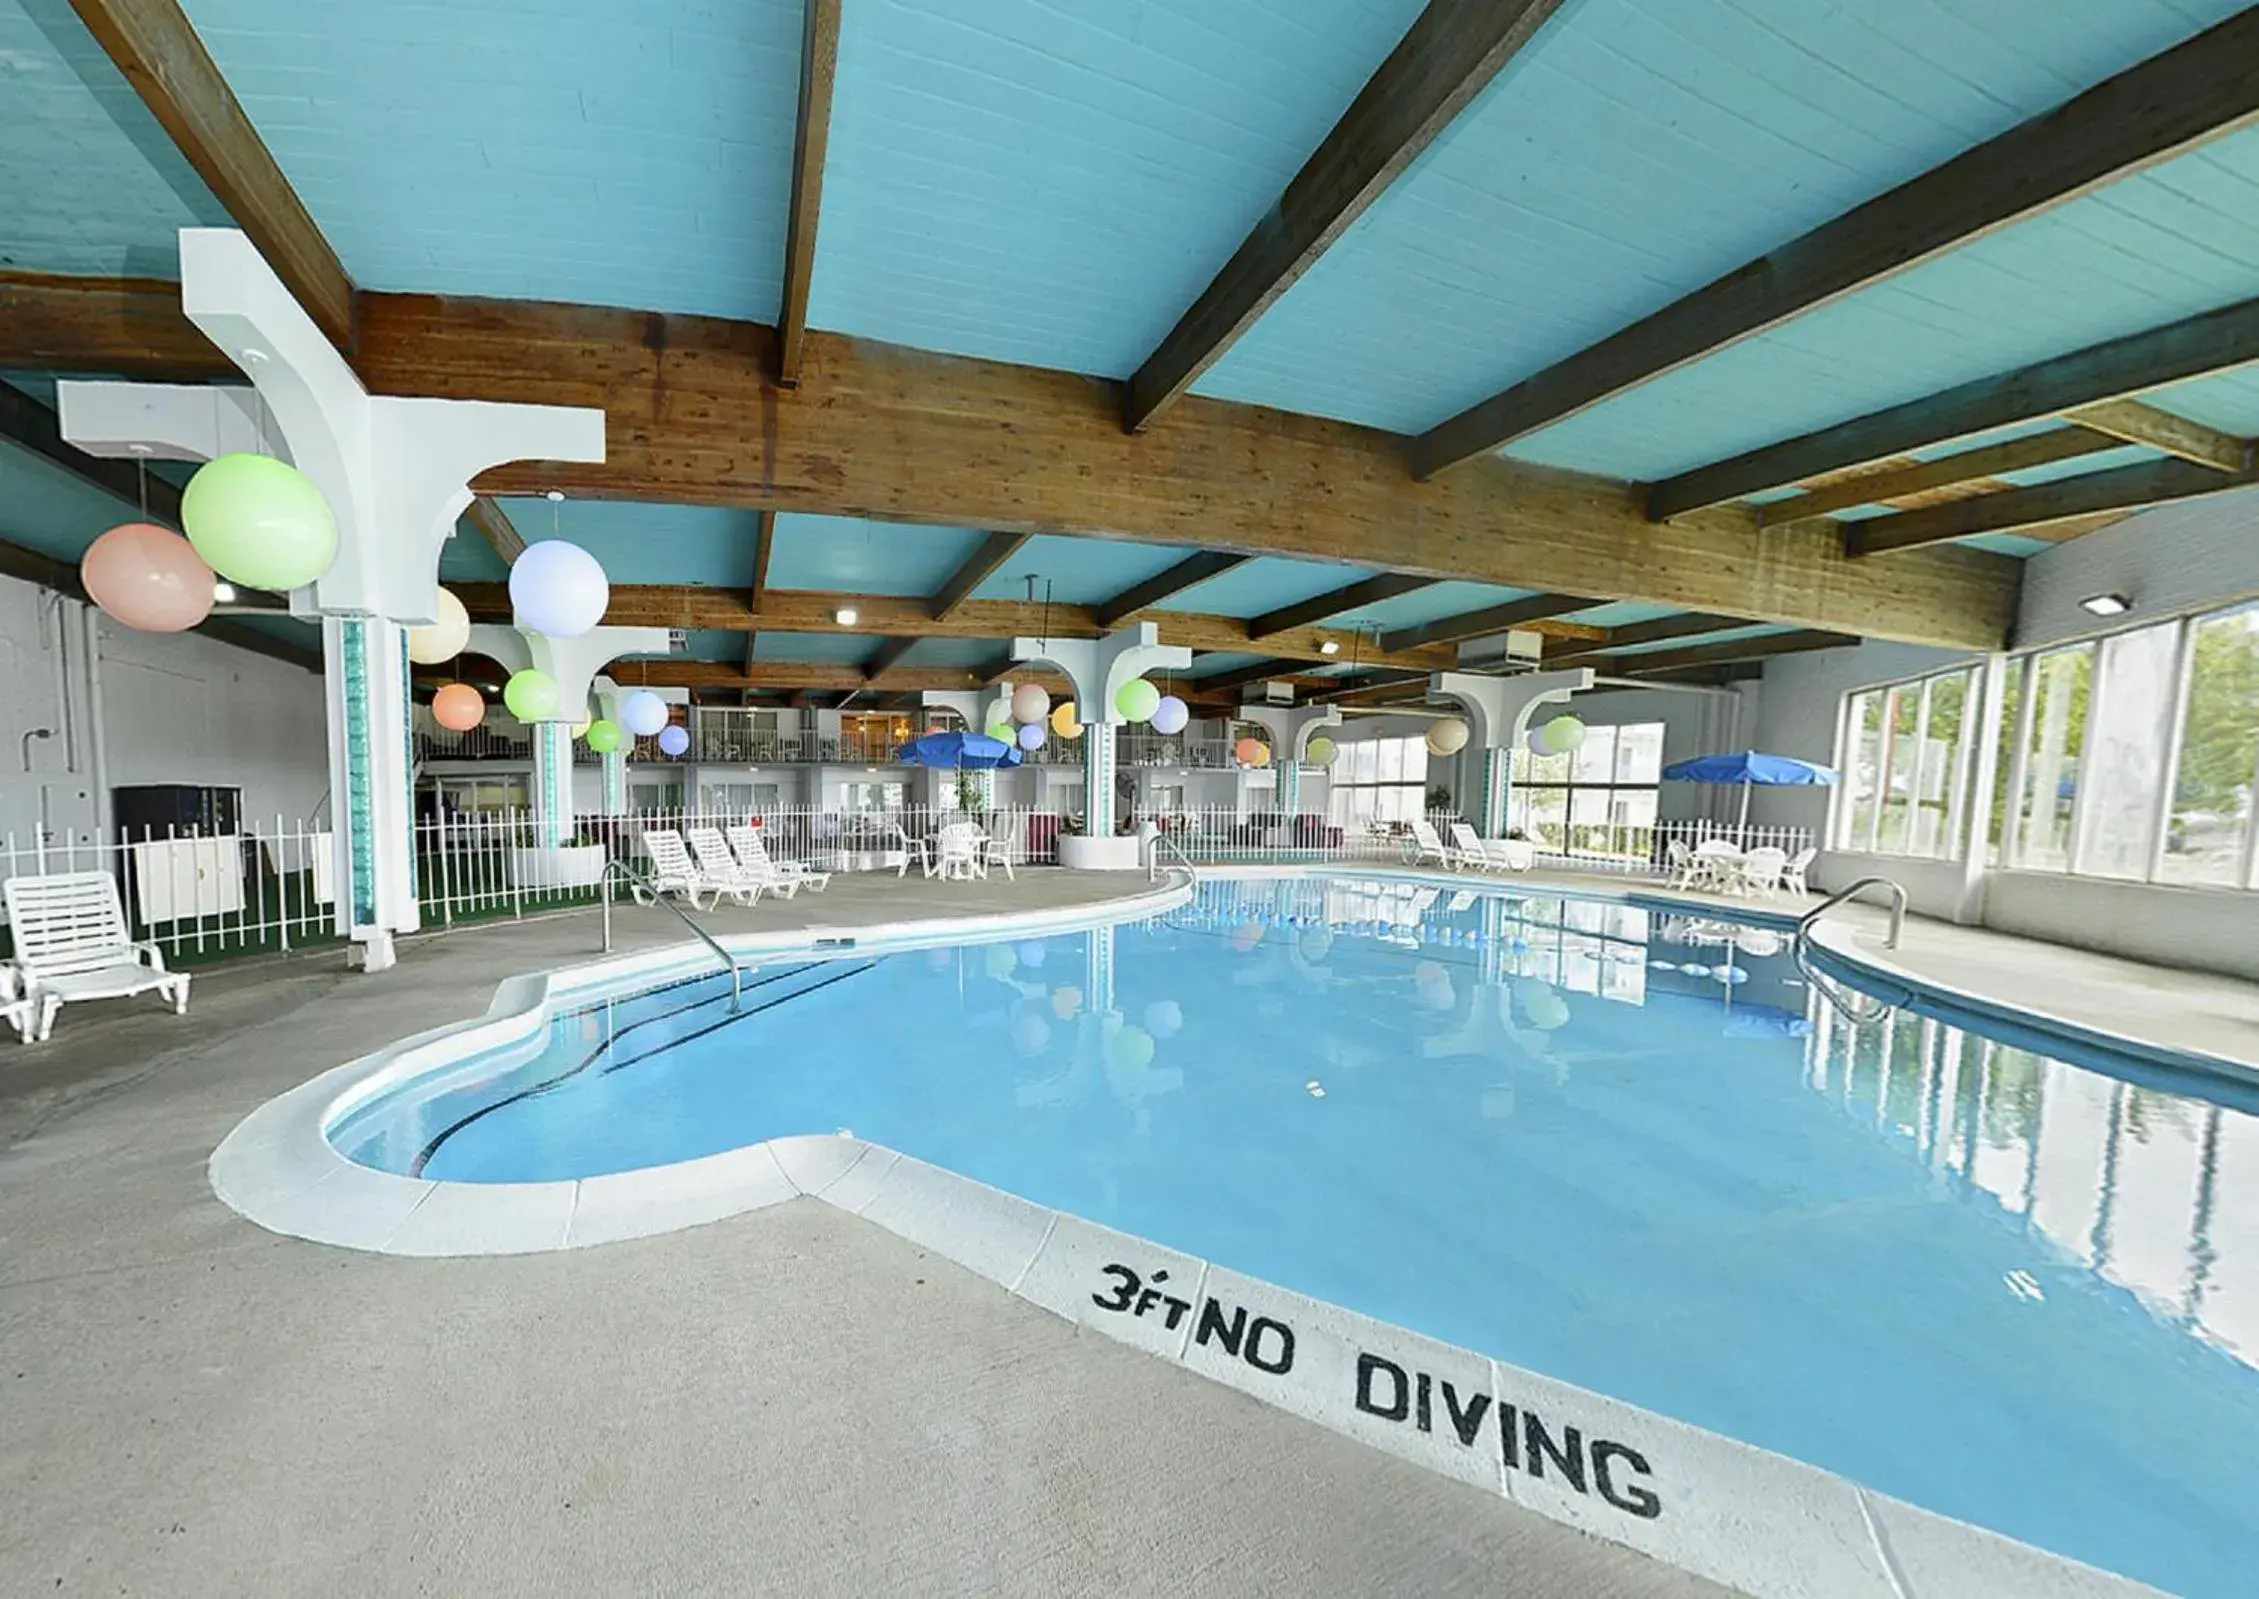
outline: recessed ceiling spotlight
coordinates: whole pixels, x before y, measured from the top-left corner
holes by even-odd
[[[834,617],[836,624],[843,626],[853,626],[859,621],[859,611],[852,607],[841,607],[835,610]]]
[[[565,499],[564,492],[553,489],[545,492],[545,497],[551,504],[559,504]]]
[[[1326,639],[1319,645],[1321,654],[1331,657],[1338,654],[1340,650],[1339,641],[1331,639]]]
[[[2112,617],[2124,614],[2131,609],[2131,600],[2121,593],[2109,592],[2086,597],[2079,602],[2081,608],[2098,617]]]
[[[237,598],[237,592],[233,585],[224,580],[215,580],[213,587],[213,596],[216,603],[233,603]]]

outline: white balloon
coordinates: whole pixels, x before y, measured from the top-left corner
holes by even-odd
[[[555,639],[585,635],[601,622],[609,602],[609,584],[601,565],[584,549],[567,541],[554,539],[530,543],[511,567],[508,586],[517,624]]]
[[[1021,684],[1014,690],[1011,702],[1011,719],[1024,724],[1037,724],[1045,721],[1050,711],[1050,698],[1045,688],[1035,684]]]
[[[1173,695],[1164,695],[1155,708],[1150,724],[1155,731],[1165,736],[1172,736],[1183,731],[1189,720],[1189,708],[1181,698]]]
[[[1441,719],[1430,726],[1425,741],[1430,753],[1439,756],[1447,756],[1457,753],[1466,746],[1470,735],[1469,727],[1463,720],[1454,717]]]
[[[648,690],[638,690],[626,697],[620,707],[619,720],[628,732],[638,737],[652,737],[668,724],[669,716],[667,705],[658,695]]]
[[[467,643],[470,621],[462,601],[442,586],[437,591],[436,620],[432,625],[409,629],[407,646],[410,660],[418,664],[438,664],[452,659],[461,654]]]

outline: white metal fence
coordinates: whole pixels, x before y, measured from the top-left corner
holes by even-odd
[[[417,892],[426,927],[522,915],[591,901],[607,860],[643,864],[645,830],[758,822],[772,858],[802,860],[833,871],[902,870],[942,824],[967,818],[955,809],[911,806],[880,811],[773,806],[758,812],[669,809],[573,817],[562,849],[545,845],[529,812],[442,809],[421,815],[412,832]],[[154,942],[175,962],[337,943],[331,827],[276,817],[218,837],[177,829],[126,838],[69,833],[45,840],[0,839],[0,877],[99,869],[116,877],[134,936]],[[1225,805],[1135,817],[1127,827],[1155,826],[1196,864],[1266,861],[1406,863],[1418,852],[1410,824],[1390,822],[1345,827],[1319,815],[1246,814]],[[1607,837],[1535,838],[1540,863],[1623,873],[1659,872],[1672,838],[1693,845],[1712,835],[1742,840],[1738,830],[1704,823],[1618,829]],[[1055,863],[1059,839],[1081,820],[1057,811],[1015,806],[972,813],[1017,866]],[[1749,829],[1747,847],[1773,845],[1793,854],[1810,841],[1803,829]],[[1455,815],[1437,812],[1430,821],[1447,841]]]

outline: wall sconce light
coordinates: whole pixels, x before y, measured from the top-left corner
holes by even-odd
[[[2127,613],[2131,608],[2131,600],[2121,593],[2109,592],[2086,597],[2078,603],[2082,609],[2097,617],[2114,617]]]

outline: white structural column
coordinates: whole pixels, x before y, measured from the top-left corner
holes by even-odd
[[[1464,710],[1470,729],[1470,746],[1483,752],[1483,789],[1476,826],[1484,836],[1495,837],[1504,832],[1509,800],[1510,755],[1539,705],[1566,703],[1574,693],[1591,688],[1595,674],[1588,667],[1503,677],[1454,672],[1434,674],[1428,683],[1431,695],[1451,699]]]
[[[1277,811],[1290,818],[1300,814],[1300,788],[1301,766],[1311,739],[1322,729],[1339,727],[1343,721],[1341,710],[1335,706],[1293,708],[1260,704],[1245,704],[1236,712],[1237,719],[1263,726],[1270,734],[1277,776]]]
[[[1181,646],[1159,646],[1157,626],[1140,622],[1095,640],[1016,638],[1011,652],[1014,661],[1047,661],[1070,678],[1084,732],[1085,836],[1094,839],[1110,838],[1116,829],[1117,813],[1115,798],[1116,730],[1124,721],[1115,705],[1115,694],[1127,683],[1152,671],[1181,671],[1191,664],[1191,650]]]
[[[569,835],[571,812],[571,728],[595,708],[614,716],[624,691],[598,673],[619,655],[665,653],[669,647],[668,629],[600,627],[570,639],[555,639],[526,628],[483,623],[470,628],[466,649],[492,658],[511,673],[536,668],[552,678],[559,691],[555,717],[532,725],[535,764],[533,806],[535,827],[545,847],[556,847]],[[624,811],[624,758],[619,756],[620,805],[612,809],[613,776],[607,769],[605,808],[610,815]],[[607,706],[604,694],[616,696]]]
[[[394,935],[419,926],[412,820],[409,699],[403,627],[435,620],[438,555],[472,497],[469,484],[482,471],[517,460],[602,461],[605,449],[603,412],[592,409],[371,395],[241,232],[232,229],[185,229],[180,233],[182,306],[187,317],[251,379],[251,391],[155,384],[65,382],[58,387],[64,437],[92,454],[198,460],[246,449],[285,458],[316,483],[336,516],[340,549],[328,572],[290,597],[294,615],[322,618],[329,713],[336,926],[368,971],[392,964]]]

